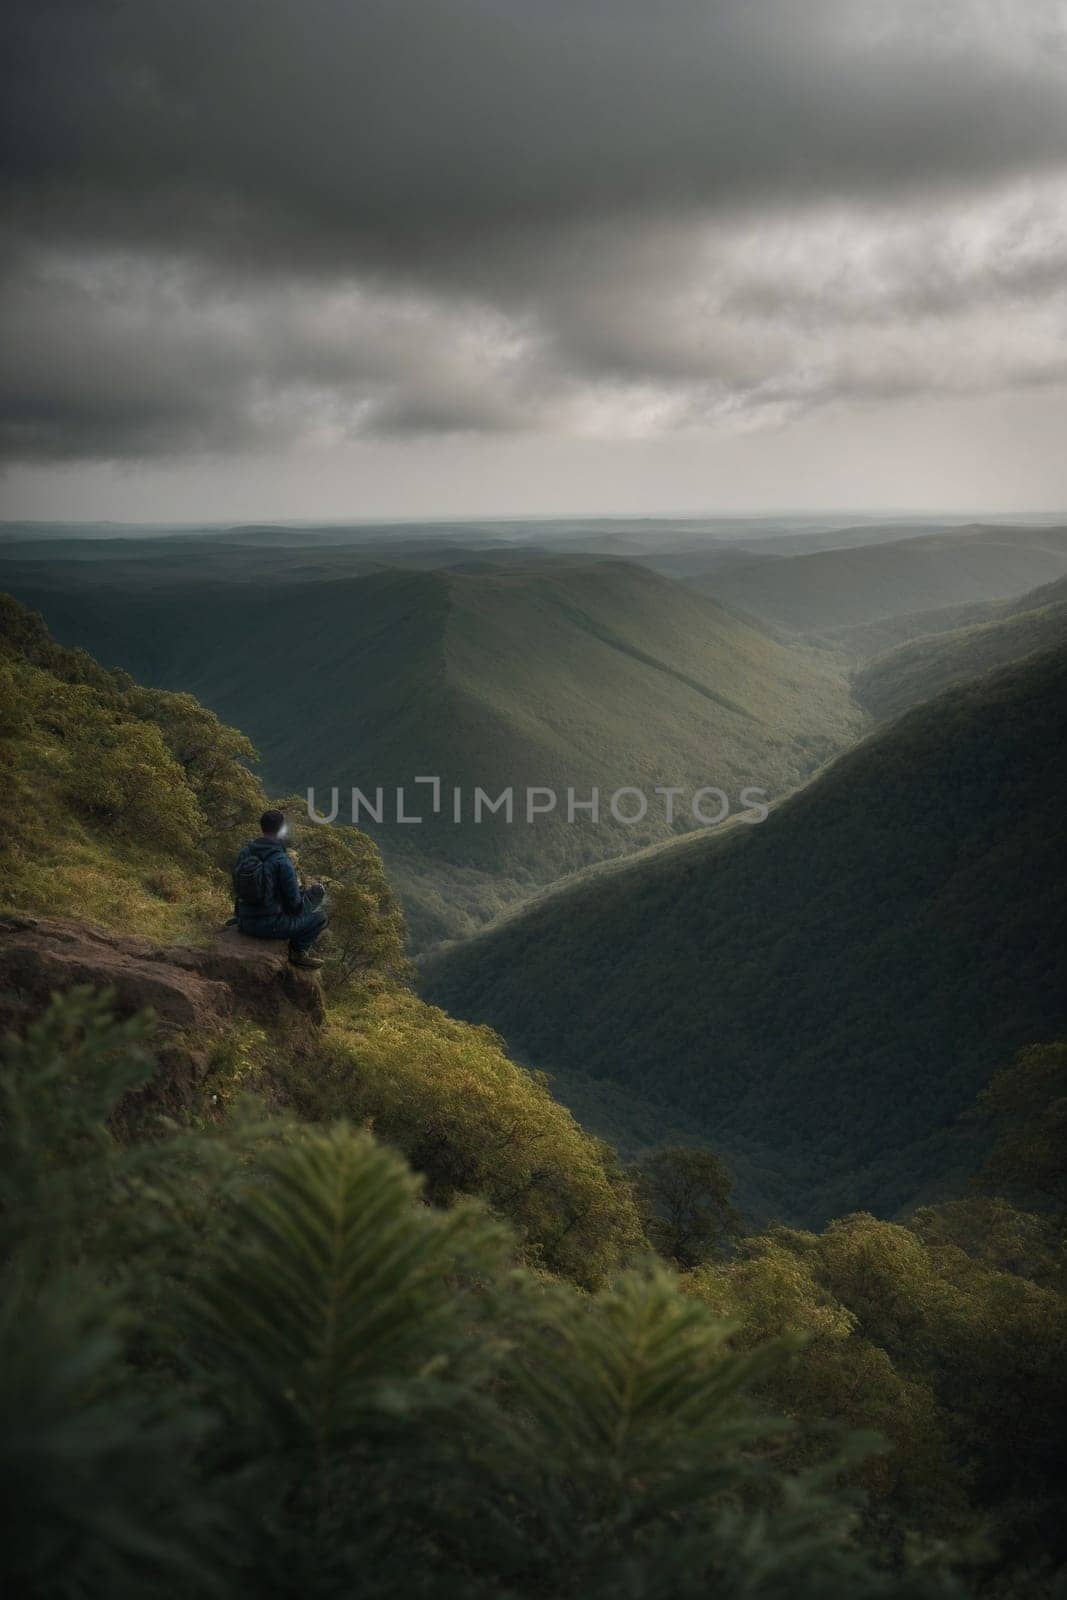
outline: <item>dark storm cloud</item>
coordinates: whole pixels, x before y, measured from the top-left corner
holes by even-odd
[[[834,396],[934,389],[958,383],[933,329],[888,348],[878,329],[968,317],[967,382],[999,382],[985,307],[1022,306],[1019,343],[1002,369],[1037,380],[1065,254],[1049,213],[1067,151],[1064,8],[983,0],[566,0],[35,0],[8,5],[4,27],[8,321],[0,437],[11,458],[173,453],[350,433],[541,428],[641,431],[749,409],[779,411]],[[1032,188],[986,224],[973,207],[1021,182]]]
[[[7,22],[9,197],[26,226],[123,243],[142,241],[351,262],[351,249],[402,260],[425,239],[448,253],[481,232],[600,213],[649,212],[955,180],[1061,161],[1067,140],[1062,13],[1057,6],[875,4],[867,0],[532,0],[112,0],[15,0]]]

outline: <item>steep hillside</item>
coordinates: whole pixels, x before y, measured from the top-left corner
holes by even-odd
[[[874,658],[855,674],[852,686],[861,704],[880,720],[895,716],[954,683],[1067,642],[1067,595],[1059,600],[1025,609],[1020,601],[1009,608],[1001,604],[997,619],[913,640]],[[1067,591],[1067,581],[1037,590],[1032,598],[1039,600],[1050,593]]]
[[[132,589],[118,582],[23,581],[20,594],[43,610],[58,634],[162,687],[185,687],[252,736],[274,789],[303,792],[314,785],[324,807],[334,785],[348,803],[352,785],[387,796],[381,826],[361,815],[384,847],[421,940],[469,928],[506,902],[595,860],[645,845],[672,832],[654,787],[718,785],[738,811],[740,791],[750,785],[781,795],[854,737],[863,722],[842,675],[826,656],[784,643],[757,624],[644,569],[616,561],[537,561],[515,566],[441,570],[386,570],[355,576],[285,580],[270,571],[258,582],[205,582],[192,570]],[[611,817],[608,798],[620,786],[641,788],[651,800],[646,819],[633,826]],[[471,816],[476,785],[492,796],[514,788],[519,817]],[[526,787],[548,787],[559,796],[555,811],[527,823],[522,811]],[[595,786],[603,796],[600,821],[565,815],[567,789],[586,800]],[[411,784],[426,774],[443,780],[442,815],[427,815],[428,792]],[[396,823],[395,790],[406,785],[406,811],[425,818],[419,827]],[[694,825],[687,806],[680,804],[674,831]],[[460,823],[453,820],[452,789],[463,792]]]
[[[480,1196],[515,1225],[536,1262],[592,1285],[641,1239],[633,1203],[610,1151],[588,1136],[539,1081],[507,1058],[497,1040],[422,1003],[403,980],[402,927],[373,843],[355,829],[296,827],[298,865],[327,883],[332,926],[323,945],[326,1005],[315,981],[292,974],[284,948],[218,932],[231,907],[228,870],[236,844],[253,833],[266,798],[245,765],[248,743],[188,696],[147,689],[52,641],[40,620],[0,595],[0,721],[9,803],[0,843],[0,1022],[26,1021],[39,1013],[51,990],[79,984],[111,988],[123,1015],[150,1004],[159,1016],[164,1074],[152,1090],[155,1106],[197,1123],[217,1121],[236,1097],[253,1090],[271,1109],[312,1125],[334,1118],[371,1126],[423,1174],[430,1197],[445,1203],[458,1193]]]
[[[1067,647],[943,693],[846,754],[760,826],[735,825],[716,836],[681,842],[558,895],[427,964],[424,991],[437,1002],[499,1029],[523,1058],[553,1073],[591,1075],[698,1120],[716,1145],[763,1161],[788,1179],[791,1216],[818,1219],[857,1205],[891,1213],[968,1157],[952,1129],[991,1069],[1017,1046],[1056,1035],[1067,1026],[1067,810]]]
[[[228,889],[222,862],[262,807],[262,793],[244,764],[253,752],[249,742],[188,696],[141,688],[124,673],[105,670],[85,653],[57,646],[40,618],[0,594],[0,724],[8,799],[0,849],[3,903],[8,907],[84,915],[103,925],[162,935],[195,936],[225,912]]]
[[[850,549],[826,550],[714,572],[695,586],[752,614],[803,633],[819,633],[934,608],[1008,598],[1067,575],[1067,527],[999,527],[974,526]]]

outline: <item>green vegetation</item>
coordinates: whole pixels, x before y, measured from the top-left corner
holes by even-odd
[[[1062,1231],[1067,1221],[1067,1042],[1024,1049],[1013,1063],[995,1073],[981,1095],[980,1110],[999,1125],[999,1137],[982,1170],[985,1186],[1015,1195],[1049,1215]]]
[[[979,1111],[996,1124],[998,1137],[971,1193],[962,1199],[919,1208],[897,1224],[858,1214],[834,1222],[820,1235],[778,1226],[742,1241],[731,1260],[707,1263],[689,1276],[686,1286],[719,1315],[736,1319],[741,1347],[758,1347],[769,1339],[801,1335],[805,1345],[791,1367],[772,1374],[762,1393],[768,1404],[802,1420],[832,1415],[845,1425],[875,1427],[893,1448],[862,1466],[868,1538],[893,1546],[906,1527],[971,1548],[984,1570],[979,1589],[996,1596],[1027,1597],[1059,1592],[1067,1562],[1059,1482],[1067,1409],[1067,1378],[1061,1357],[1067,1332],[1067,1254],[1063,1124],[1067,1095],[1067,1044],[1030,1046],[995,1074],[980,1098]]]
[[[1007,1593],[1037,1594],[1066,1556],[1056,1483],[1067,1416],[1067,1388],[1061,1354],[1067,1331],[1067,1299],[1058,1291],[976,1258],[953,1242],[943,1241],[940,1211],[920,1211],[905,1227],[860,1214],[835,1222],[821,1235],[778,1228],[746,1242],[738,1261],[702,1268],[692,1276],[691,1290],[716,1312],[740,1322],[742,1348],[791,1333],[806,1336],[805,1348],[790,1370],[775,1374],[765,1392],[767,1403],[806,1420],[832,1415],[846,1425],[874,1427],[894,1446],[890,1454],[870,1460],[862,1473],[872,1537],[896,1539],[903,1525],[961,1540],[980,1535],[1025,1573]]]
[[[774,1348],[731,1352],[719,1322],[661,1272],[633,1273],[592,1299],[510,1267],[508,1235],[470,1201],[442,1210],[418,1204],[418,1185],[397,1157],[342,1125],[316,1135],[277,1123],[117,1145],[107,1125],[124,1092],[152,1075],[139,1025],[110,1026],[100,1001],[73,995],[9,1046],[2,1076],[0,1249],[3,1289],[0,1475],[13,1516],[4,1565],[16,1590],[39,1597],[291,1595],[562,1597],[768,1596],[921,1598],[951,1592],[933,1573],[878,1571],[854,1540],[855,1514],[834,1486],[850,1454],[824,1451],[816,1466],[780,1465],[781,1424],[756,1410],[746,1395],[782,1358]]]
[[[331,990],[326,1029],[299,1040],[255,1040],[251,1065],[246,1052],[224,1053],[203,1091],[232,1100],[231,1086],[256,1093],[275,1109],[297,1115],[304,1123],[327,1124],[339,1118],[366,1127],[405,1156],[425,1178],[427,1197],[440,1204],[478,1194],[517,1229],[527,1261],[595,1287],[643,1246],[643,1235],[632,1195],[610,1147],[590,1137],[549,1093],[543,1080],[510,1062],[491,1030],[460,1023],[422,1002],[400,984],[377,981],[340,994]]]
[[[741,1233],[741,1217],[730,1201],[733,1179],[719,1158],[711,1150],[682,1146],[664,1146],[645,1155],[629,1170],[650,1241],[662,1256],[683,1268],[693,1268],[728,1245]]]
[[[566,1100],[570,1072],[672,1109],[737,1162],[742,1205],[811,1225],[858,1206],[885,1214],[948,1189],[973,1167],[981,1132],[956,1123],[998,1063],[1035,1038],[1058,1038],[1067,1028],[1062,949],[1067,847],[1067,649],[1061,648],[941,694],[843,756],[760,825],[681,842],[582,882],[426,964],[423,992],[452,1012],[496,1026],[519,1057],[553,1073],[555,1090]]]
[[[3,739],[10,799],[0,850],[5,905],[10,909],[84,917],[106,928],[152,937],[200,939],[232,910],[229,868],[239,844],[256,831],[266,798],[247,764],[256,756],[250,741],[201,706],[192,695],[143,688],[120,670],[104,670],[85,652],[57,646],[40,618],[0,595],[0,735]],[[365,970],[405,971],[403,923],[372,841],[353,828],[307,829],[300,858],[308,876],[328,881],[336,914],[328,981],[335,988]],[[299,816],[302,801],[287,802]]]
[[[9,793],[2,844],[4,899],[13,908],[86,916],[102,925],[160,936],[195,936],[219,915],[228,893],[223,865],[252,826],[263,801],[258,785],[244,764],[254,753],[250,743],[187,695],[142,689],[123,673],[104,670],[85,653],[56,646],[40,618],[0,595],[0,723]]]
[[[383,848],[418,949],[439,938],[469,933],[494,913],[587,863],[631,851],[696,824],[683,804],[672,827],[655,786],[721,787],[737,812],[747,785],[780,796],[855,737],[864,723],[834,656],[781,641],[758,624],[648,570],[619,561],[543,558],[422,569],[404,566],[366,572],[354,552],[279,562],[254,579],[205,552],[202,572],[188,560],[84,560],[62,564],[11,563],[8,580],[22,599],[40,608],[61,638],[166,689],[186,689],[252,736],[273,791],[316,789],[321,810],[335,784],[351,821],[350,789],[384,790],[385,822],[362,821]],[[644,823],[616,822],[607,802],[617,786],[640,787],[652,800]],[[520,798],[518,819],[471,815],[475,787],[493,797],[512,786]],[[521,814],[526,786],[548,786],[559,795],[559,810],[528,825]],[[566,790],[586,801],[595,786],[602,792],[601,821],[565,820]],[[411,784],[421,774],[442,778],[444,816],[429,815],[429,790]],[[406,810],[426,817],[421,827],[392,824],[400,785],[406,786]],[[455,786],[467,800],[460,826],[451,819]]]

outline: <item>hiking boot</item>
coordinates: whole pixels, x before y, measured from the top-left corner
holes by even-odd
[[[290,964],[304,970],[319,970],[324,964],[323,959],[308,952],[296,951],[291,951],[289,957]]]

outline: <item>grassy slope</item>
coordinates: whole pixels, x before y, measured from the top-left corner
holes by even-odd
[[[866,547],[822,551],[715,574],[695,586],[760,617],[802,632],[822,632],[934,608],[1007,598],[1067,575],[1067,528],[1006,528],[977,526]]]
[[[425,992],[453,1011],[497,1026],[521,1057],[565,1078],[572,1072],[608,1081],[697,1121],[720,1147],[774,1167],[788,1185],[791,1215],[811,1221],[860,1205],[890,1212],[916,1197],[940,1172],[967,1157],[950,1129],[988,1074],[1015,1046],[1055,1035],[1067,1025],[1064,973],[1067,750],[1067,650],[1060,649],[943,694],[848,753],[756,828],[739,825],[710,838],[687,841],[577,885],[427,964]]]
[[[507,570],[385,571],[326,581],[286,582],[271,573],[257,583],[142,582],[136,592],[98,582],[22,586],[66,640],[83,644],[155,683],[186,688],[252,735],[272,787],[280,790],[401,784],[428,772],[467,790],[546,785],[584,797],[597,784],[605,793],[605,820],[568,825],[558,817],[508,827],[497,821],[375,830],[427,935],[471,926],[509,898],[607,855],[643,846],[668,832],[657,803],[644,824],[628,828],[607,816],[606,796],[617,786],[718,784],[735,798],[746,784],[784,793],[855,736],[862,722],[840,673],[825,656],[780,642],[757,624],[644,569],[617,561],[538,561]],[[278,669],[275,678],[264,673],[265,651]]]

